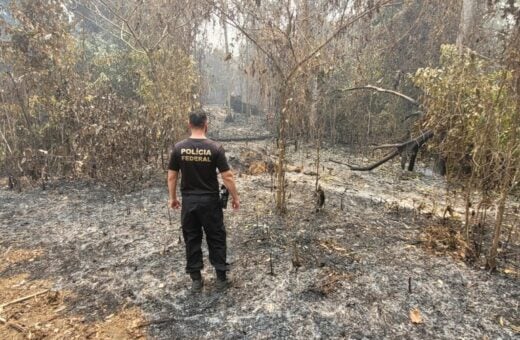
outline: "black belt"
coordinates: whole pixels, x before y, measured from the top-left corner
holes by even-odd
[[[182,197],[211,197],[220,198],[219,193],[182,193]]]

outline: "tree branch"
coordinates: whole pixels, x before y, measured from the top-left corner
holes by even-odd
[[[384,0],[371,7],[350,19],[338,29],[328,38],[320,45],[313,51],[300,61],[291,71],[287,77],[288,80],[292,78],[299,68],[299,67],[303,65],[325,47],[334,39],[340,34],[347,28],[359,20],[365,17],[375,10],[379,8],[384,5],[388,5],[392,0]]]
[[[162,35],[158,41],[154,45],[150,50],[152,51],[156,49],[162,42],[166,37],[168,35],[168,31],[169,25],[167,24],[164,29]]]
[[[3,132],[3,131],[0,130],[0,135],[2,136],[2,140],[3,139],[6,146],[10,154],[13,154],[13,152]]]
[[[382,159],[370,165],[366,166],[358,166],[346,164],[350,169],[350,170],[357,171],[368,171],[372,170],[376,168],[399,155],[400,151],[397,149],[390,153]]]
[[[106,7],[112,14],[124,23],[131,35],[139,46],[147,54],[150,52],[139,38],[134,30],[129,23],[128,19],[127,19],[122,16],[108,4],[103,0],[97,0]],[[99,13],[99,10],[96,5],[96,8]]]
[[[433,131],[429,130],[419,136],[415,138],[400,144],[390,145],[385,145],[385,147],[395,147],[396,149],[388,154],[380,160],[367,166],[357,166],[344,163],[329,159],[329,161],[340,164],[348,166],[351,170],[356,171],[369,171],[374,169],[394,158],[401,153],[415,145],[420,148],[424,143],[433,137]]]
[[[74,13],[80,16],[84,19],[95,25],[107,33],[126,44],[129,48],[136,52],[140,53],[145,54],[145,52],[141,50],[138,49],[126,40],[124,39],[123,34],[125,31],[121,28],[121,32],[120,36],[119,36],[115,34],[92,19],[79,12]]]
[[[214,2],[207,0],[205,0],[206,3],[212,6],[220,12],[225,18],[228,23],[232,26],[238,30],[248,39],[263,53],[269,58],[275,67],[277,71],[282,78],[285,78],[284,72],[276,60],[271,53],[270,53],[259,43],[241,26],[238,23],[234,22],[230,15]]]
[[[340,91],[345,92],[359,90],[371,90],[379,92],[388,93],[402,98],[406,100],[416,106],[420,105],[418,101],[402,93],[395,91],[382,88],[371,85],[367,85],[365,86],[343,89]]]

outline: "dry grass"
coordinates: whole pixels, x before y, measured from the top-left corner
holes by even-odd
[[[438,255],[449,255],[457,259],[466,259],[468,255],[468,247],[462,236],[460,231],[453,226],[448,224],[445,225],[437,224],[427,227],[421,235],[421,240],[424,248]]]
[[[20,274],[0,279],[0,317],[6,320],[7,324],[0,324],[0,339],[136,339],[145,337],[144,328],[139,327],[143,322],[144,318],[140,310],[136,308],[123,308],[118,312],[96,322],[87,322],[84,316],[73,315],[67,312],[68,308],[67,301],[75,294],[67,291],[52,291],[53,282],[49,280],[39,280],[31,279],[28,274]],[[4,269],[11,264],[31,261],[42,254],[42,250],[15,249],[5,253],[0,260]],[[33,295],[39,292],[46,292],[21,302],[12,303],[17,299]]]
[[[40,249],[16,249],[8,248],[1,256],[0,267],[0,271],[2,271],[12,264],[23,262],[31,262],[35,260],[35,259],[43,254],[43,251]]]

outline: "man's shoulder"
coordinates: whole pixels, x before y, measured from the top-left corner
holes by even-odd
[[[184,146],[188,143],[189,143],[189,139],[187,138],[185,139],[184,139],[174,144],[174,148],[176,149],[180,148]]]
[[[203,140],[197,140],[195,141],[190,139],[189,137],[178,142],[174,145],[174,149],[177,150],[182,148],[191,147],[199,147],[203,145],[204,145],[210,148],[215,151],[223,149],[223,148],[222,144],[218,142],[208,138]]]
[[[206,139],[206,142],[217,150],[222,148],[222,144],[212,139],[208,139],[210,138]]]

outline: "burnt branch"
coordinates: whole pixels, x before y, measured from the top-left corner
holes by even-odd
[[[346,92],[358,90],[370,90],[378,92],[386,93],[394,95],[402,98],[406,100],[416,106],[420,106],[419,102],[416,100],[402,93],[395,91],[378,87],[371,85],[367,85],[365,86],[349,88],[341,90],[342,92]]]
[[[216,137],[212,138],[213,140],[221,142],[240,142],[247,141],[245,142],[252,141],[260,141],[275,138],[275,136],[271,135],[259,135],[261,136],[256,136],[236,137],[222,138]]]
[[[394,158],[405,151],[410,150],[414,148],[419,148],[423,145],[430,139],[434,136],[433,131],[429,130],[419,136],[415,138],[400,144],[391,145],[387,145],[384,147],[395,147],[395,150],[389,153],[384,157],[380,160],[367,166],[357,166],[339,162],[329,158],[329,161],[340,164],[348,166],[351,170],[356,171],[369,171],[374,169]]]

